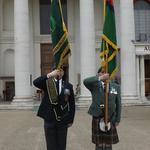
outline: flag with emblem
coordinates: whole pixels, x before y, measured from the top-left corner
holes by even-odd
[[[116,36],[115,16],[114,6],[113,4],[113,0],[103,0],[106,2],[104,6],[104,24],[103,28],[102,41],[101,48],[100,57],[102,60],[102,66],[105,66],[106,70],[110,75],[110,79],[112,79],[115,75],[118,69],[116,62],[116,58],[118,51]]]
[[[68,40],[68,34],[64,21],[62,11],[61,4],[60,0],[51,0],[51,7],[50,24],[50,28],[52,41],[53,49],[53,53],[55,65],[56,69],[57,68],[61,67],[68,58],[69,55],[71,51],[70,50],[70,46]]]

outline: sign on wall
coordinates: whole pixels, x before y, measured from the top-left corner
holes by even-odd
[[[136,48],[136,55],[150,55],[150,45],[137,45],[135,46]]]

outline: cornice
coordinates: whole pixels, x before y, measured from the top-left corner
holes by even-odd
[[[52,43],[51,36],[49,35],[37,35],[35,36],[34,37],[34,42],[37,43]],[[71,37],[73,36],[69,36],[68,38],[70,43],[73,43],[74,41],[75,40]]]
[[[14,42],[14,37],[7,36],[9,37],[0,37],[0,44],[13,44]]]

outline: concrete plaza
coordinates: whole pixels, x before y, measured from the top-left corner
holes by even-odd
[[[1,108],[0,113],[0,150],[46,150],[45,143],[43,128],[43,122],[41,118],[36,117],[36,109],[32,110],[2,110]],[[128,106],[123,107],[122,116],[122,120],[118,128],[118,132],[120,139],[120,143],[113,146],[114,150],[150,150],[150,106]],[[67,146],[67,150],[94,150],[94,146],[91,142],[91,117],[87,113],[87,109],[86,108],[82,109],[77,109],[74,124],[71,128],[70,127],[68,133]]]

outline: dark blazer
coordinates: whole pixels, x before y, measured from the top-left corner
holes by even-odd
[[[42,118],[46,121],[52,123],[50,122],[54,122],[60,124],[68,124],[73,123],[75,112],[75,104],[73,88],[72,84],[63,81],[62,88],[62,90],[59,96],[59,100],[62,104],[64,101],[64,94],[63,90],[66,88],[70,90],[70,94],[68,100],[70,108],[70,110],[67,116],[65,116],[62,120],[58,122],[59,121],[56,121],[55,115],[51,104],[49,98],[46,84],[46,80],[48,80],[47,76],[45,75],[40,77],[39,77],[33,81],[34,86],[35,86],[40,89],[44,91],[44,95],[41,102],[37,115],[38,116]]]
[[[93,116],[97,117],[102,115],[102,112],[100,108],[100,104],[104,104],[105,94],[103,88],[101,80],[100,82],[97,76],[93,76],[93,77],[86,78],[84,81],[84,85],[89,89],[92,95],[92,103],[89,109],[88,113]],[[108,109],[109,117],[110,117],[112,122],[120,122],[121,112],[121,101],[120,90],[120,86],[117,84],[113,82],[109,82],[108,102]]]

